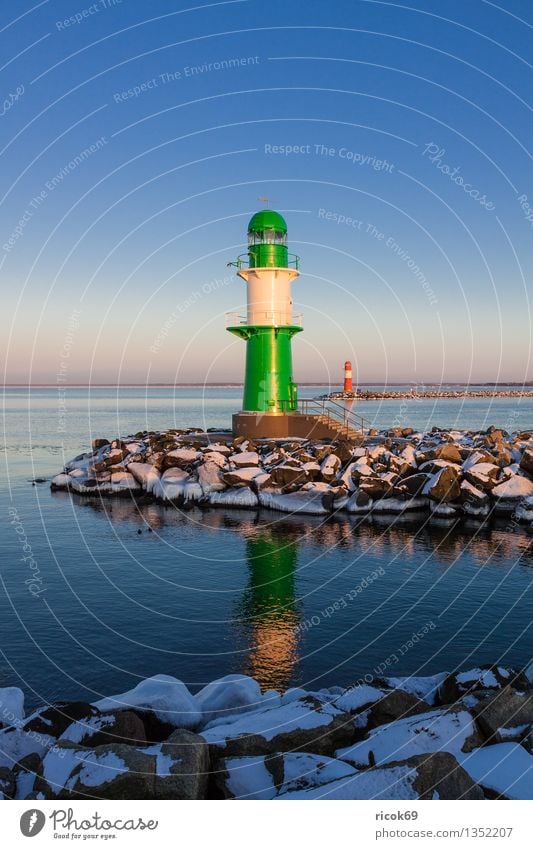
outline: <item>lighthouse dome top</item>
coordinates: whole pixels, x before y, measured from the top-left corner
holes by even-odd
[[[276,211],[268,209],[262,209],[253,215],[248,225],[248,233],[257,233],[267,231],[274,231],[283,233],[287,233],[287,225],[284,218]]]

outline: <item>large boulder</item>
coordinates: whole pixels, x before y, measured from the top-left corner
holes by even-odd
[[[469,670],[452,673],[445,678],[439,688],[438,701],[443,705],[451,704],[467,696],[483,691],[491,690],[495,692],[513,683],[517,678],[517,673],[496,664],[477,667]]]
[[[422,490],[422,494],[437,502],[449,502],[457,500],[460,496],[460,486],[458,472],[451,466],[446,466],[439,471],[432,475]]]
[[[394,677],[387,677],[383,679],[385,686],[397,690],[402,690],[415,696],[427,705],[432,706],[436,703],[440,686],[448,675],[447,671],[430,676],[416,676]]]
[[[353,774],[333,781],[318,783],[316,785],[286,792],[279,796],[279,800],[315,799],[350,800],[427,800],[438,799],[447,800],[466,799],[470,800],[483,799],[484,794],[469,775],[458,763],[455,757],[446,752],[437,752],[429,755],[417,756],[386,766],[357,771]]]
[[[256,710],[261,706],[262,696],[259,684],[253,678],[243,675],[231,674],[209,683],[195,695],[195,700],[202,714],[202,722],[203,726],[215,719],[228,718],[247,711]]]
[[[524,451],[520,460],[520,468],[528,473],[533,475],[533,448],[526,447]]]
[[[219,795],[226,799],[274,799],[286,793],[320,787],[338,779],[345,778],[356,774],[356,770],[344,761],[308,753],[277,753],[272,755],[226,758],[218,762],[215,774],[215,784]]]
[[[489,742],[506,742],[511,740],[521,741],[528,736],[533,726],[533,692],[517,693],[511,687],[507,687],[487,699],[480,700],[472,709],[481,730]]]
[[[19,723],[24,717],[24,693],[20,688],[15,687],[0,688],[0,728]]]
[[[428,711],[429,705],[411,693],[401,689],[396,689],[386,693],[372,705],[369,713],[368,722],[368,727],[373,728],[400,719],[424,713]]]
[[[208,494],[212,492],[225,490],[226,485],[222,478],[221,469],[219,464],[207,458],[198,468],[198,480],[204,494]]]
[[[197,799],[205,797],[209,765],[207,744],[200,737],[183,729],[174,731],[167,741],[148,747],[138,747],[116,744],[85,748],[62,740],[56,748],[45,756],[35,783],[35,792],[46,799]]]
[[[59,702],[37,710],[26,719],[21,728],[24,732],[32,734],[42,734],[54,738],[59,738],[69,725],[73,722],[83,718],[87,718],[99,712],[86,702]]]
[[[144,680],[131,690],[121,694],[101,699],[92,705],[100,712],[134,708],[138,711],[144,711],[153,712],[160,721],[174,727],[193,729],[199,725],[201,720],[201,713],[196,701],[184,684],[176,678],[166,675],[157,675]]]
[[[431,477],[428,473],[418,473],[403,477],[399,485],[400,489],[410,496],[415,497],[421,493]]]
[[[366,738],[345,749],[338,750],[335,755],[359,768],[376,765],[381,765],[409,758],[415,755],[444,751],[456,755],[470,750],[481,743],[481,739],[472,716],[468,711],[458,708],[435,710],[398,720],[371,730]]]
[[[160,744],[159,748],[152,747],[143,751],[153,753],[156,761],[154,792],[154,798],[162,800],[167,799],[190,800],[205,798],[208,780],[210,763],[208,747],[203,738],[184,729],[176,729],[168,739]]]
[[[15,798],[16,788],[16,780],[15,773],[7,767],[0,767],[0,800],[13,799]]]
[[[282,487],[305,483],[308,479],[308,473],[303,467],[286,463],[273,467],[270,471],[271,478],[273,485]]]
[[[353,735],[351,718],[330,704],[325,704],[310,696],[304,696],[281,706],[242,714],[222,724],[215,723],[201,733],[208,744],[214,757],[224,757],[269,754],[281,751],[307,750],[319,754],[331,755],[341,740],[350,740]]]
[[[533,756],[522,746],[516,743],[500,743],[493,745],[478,748],[467,754],[461,755],[458,759],[465,771],[481,786],[493,797],[506,799],[525,800],[531,801],[533,797],[532,785],[533,765]]]
[[[69,725],[58,739],[86,747],[92,747],[115,743],[123,743],[131,745],[146,743],[146,734],[144,724],[140,716],[133,711],[123,710],[118,710],[113,712],[103,713],[94,713],[90,716],[81,718]]]

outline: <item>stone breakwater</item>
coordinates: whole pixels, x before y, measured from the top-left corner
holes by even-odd
[[[88,703],[77,701],[46,705],[25,717],[23,692],[15,687],[0,689],[0,798],[7,799],[366,799],[533,799],[533,666],[521,671],[496,664],[450,674],[445,672],[428,677],[365,678],[348,689],[337,687],[308,691],[299,688],[262,693],[256,680],[238,673],[212,682],[193,695],[184,683],[167,674],[146,679],[130,691]]]
[[[355,392],[334,392],[320,396],[320,400],[353,400],[362,401],[415,399],[413,400],[434,399],[481,398],[533,398],[533,390],[514,390],[510,389],[504,390],[487,389],[483,390],[450,389],[446,390],[425,390],[421,391],[411,390],[396,390],[378,391],[362,390]]]
[[[186,432],[176,429],[160,432],[143,432],[116,440],[95,439],[92,450],[73,459],[51,482],[52,490],[65,490],[86,496],[117,496],[173,503],[185,510],[191,506],[265,508],[290,513],[327,516],[342,510],[364,520],[381,513],[414,520],[422,519],[485,521],[492,517],[503,517],[511,530],[521,522],[531,528],[533,520],[533,440],[531,432],[512,433],[492,427],[482,432],[436,429],[420,433],[408,428],[376,432],[355,441],[271,440],[252,441],[225,433]]]

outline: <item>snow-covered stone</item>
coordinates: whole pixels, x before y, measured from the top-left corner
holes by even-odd
[[[244,713],[223,724],[216,724],[200,733],[218,756],[243,756],[251,754],[268,754],[280,751],[303,749],[319,754],[331,754],[338,739],[348,739],[352,733],[345,716],[330,704],[321,703],[311,697],[307,696],[279,707]]]
[[[152,711],[161,721],[178,728],[193,729],[201,723],[201,712],[195,699],[184,684],[176,678],[166,675],[156,675],[143,681],[131,690],[121,694],[104,698],[92,704],[101,711],[114,710],[121,708],[132,708]]]
[[[259,500],[262,507],[287,513],[305,513],[313,515],[323,515],[329,512],[325,507],[323,503],[323,493],[320,491],[300,491],[283,494],[267,489],[259,491]]]
[[[416,755],[440,751],[445,751],[456,756],[462,752],[473,747],[478,738],[474,720],[469,711],[458,709],[437,710],[398,720],[372,730],[365,739],[356,743],[352,746],[336,752],[336,756],[349,762],[358,767],[365,767],[374,764],[380,765],[409,758]]]
[[[430,676],[421,677],[419,676],[395,677],[389,677],[384,679],[387,685],[394,689],[399,689],[411,694],[430,705],[434,705],[437,698],[439,688],[448,675],[447,671]]]
[[[306,789],[316,788],[335,780],[355,775],[356,770],[345,762],[324,756],[306,753],[282,753],[269,756],[225,758],[220,762],[221,774],[216,781],[225,798],[238,799],[274,799],[283,794]]]
[[[0,689],[0,726],[8,726],[16,723],[24,718],[24,693],[19,687],[6,687]]]
[[[244,451],[231,454],[228,461],[238,468],[242,467],[257,466],[259,463],[259,454],[254,451]]]
[[[202,722],[204,726],[215,719],[225,718],[258,708],[263,706],[263,699],[259,685],[254,679],[244,675],[231,674],[209,683],[195,695],[196,703],[202,713]]]
[[[335,699],[334,704],[338,709],[344,712],[351,713],[357,712],[382,698],[385,692],[383,689],[364,684],[347,689],[344,694]]]
[[[531,800],[533,796],[533,756],[523,747],[516,743],[501,743],[474,749],[471,753],[459,755],[458,759],[461,765],[477,784],[509,799],[524,800]]]

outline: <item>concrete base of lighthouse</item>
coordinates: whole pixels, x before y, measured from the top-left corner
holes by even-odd
[[[327,439],[338,438],[339,434],[338,430],[332,428],[331,424],[322,421],[319,417],[298,412],[284,413],[239,412],[232,416],[232,428],[234,436],[242,436],[254,439],[269,438],[274,439],[295,437],[300,438]]]

